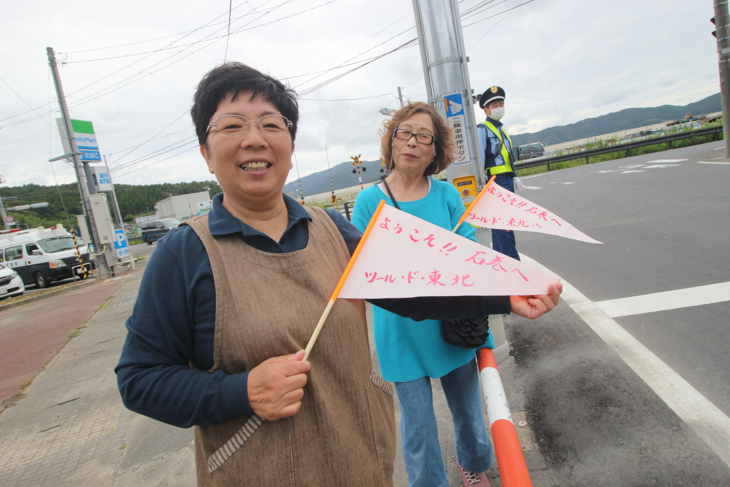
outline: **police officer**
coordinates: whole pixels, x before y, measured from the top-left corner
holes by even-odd
[[[484,156],[486,174],[488,178],[496,174],[495,183],[510,191],[515,192],[515,185],[519,191],[522,185],[514,171],[514,165],[515,159],[512,153],[512,143],[501,122],[505,112],[505,92],[501,87],[493,86],[485,91],[479,100],[479,105],[484,111],[487,117],[485,121],[477,125],[480,148]],[[519,255],[516,249],[515,235],[513,231],[492,229],[492,249],[519,261]]]

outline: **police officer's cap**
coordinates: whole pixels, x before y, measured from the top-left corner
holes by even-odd
[[[501,87],[497,86],[492,86],[485,91],[481,96],[479,100],[479,105],[482,109],[490,103],[490,102],[498,100],[505,100],[505,91]]]

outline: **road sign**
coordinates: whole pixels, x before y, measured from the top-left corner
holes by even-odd
[[[129,248],[124,230],[122,229],[115,229],[115,238],[114,245],[115,249],[115,254],[118,259],[123,259],[129,256]]]
[[[454,130],[454,134],[456,141],[456,154],[453,165],[460,165],[472,162],[468,137],[468,132],[466,129],[466,119],[464,109],[464,102],[461,92],[444,96],[444,102],[447,122]]]
[[[6,218],[6,222],[9,223],[13,223],[15,221],[13,216],[11,215],[7,215]]]
[[[106,167],[98,166],[93,166],[94,172],[96,177],[97,185],[100,191],[112,191],[112,187],[109,172]]]

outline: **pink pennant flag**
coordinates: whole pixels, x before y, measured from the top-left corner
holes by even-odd
[[[540,206],[514,193],[495,184],[490,184],[479,200],[470,208],[467,216],[464,221],[473,225],[495,229],[520,230],[551,234],[591,243],[602,243],[586,235],[561,218]]]
[[[422,296],[495,295],[531,295],[546,294],[550,283],[556,284],[559,279],[433,224],[386,205],[377,217],[372,229],[339,294],[340,298],[360,299],[397,298]]]

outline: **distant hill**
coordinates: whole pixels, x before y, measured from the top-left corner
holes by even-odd
[[[580,139],[680,119],[690,112],[696,115],[718,112],[722,110],[720,92],[702,100],[683,106],[664,105],[659,107],[643,108],[631,108],[567,125],[548,128],[538,132],[513,135],[511,139],[515,145],[539,141],[548,145]],[[324,170],[301,178],[303,192],[305,196],[329,192],[331,188],[328,171]],[[358,176],[352,173],[351,160],[331,167],[334,190],[359,185]],[[380,172],[380,160],[363,161],[366,170],[363,174],[363,183],[374,182],[384,174]],[[284,192],[295,198],[299,198],[299,182],[296,180],[284,185]]]
[[[331,188],[330,180],[328,171],[324,170],[301,178],[303,192],[305,196],[329,192]],[[334,189],[338,189],[355,186],[359,184],[358,174],[352,172],[352,161],[341,163],[331,168]],[[362,161],[366,170],[362,173],[363,183],[369,183],[378,180],[384,173],[380,172],[381,166],[380,159],[372,161]],[[285,185],[283,191],[287,194],[295,198],[299,198],[299,181],[296,180]]]
[[[631,108],[601,116],[587,119],[571,124],[549,128],[533,133],[511,135],[512,142],[516,145],[538,142],[549,145],[611,133],[684,118],[685,114],[691,113],[695,115],[706,114],[721,111],[721,94],[717,93],[697,102],[691,103],[685,106],[664,105],[659,107],[639,108]]]

